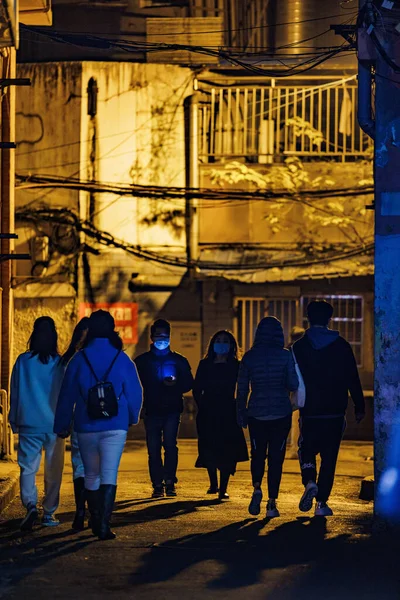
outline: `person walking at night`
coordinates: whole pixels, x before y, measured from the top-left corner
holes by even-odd
[[[85,489],[84,468],[82,459],[79,448],[77,432],[72,428],[71,437],[71,459],[73,475],[74,493],[76,510],[72,526],[72,530],[81,531],[84,529],[86,497],[85,496]],[[77,351],[81,349],[87,334],[89,325],[89,317],[84,317],[79,322],[75,328],[68,348],[61,358],[62,365],[66,368],[69,362]]]
[[[58,507],[64,462],[64,440],[58,438],[53,432],[53,427],[58,395],[61,384],[63,373],[57,348],[57,332],[53,318],[45,316],[36,319],[28,344],[29,350],[19,356],[12,370],[9,421],[13,432],[19,434],[17,459],[20,469],[20,484],[21,500],[27,512],[21,524],[21,530],[30,531],[38,518],[38,493],[36,485],[36,474],[39,468],[43,449],[45,454],[44,476],[45,486],[41,524],[45,526],[56,526],[60,522],[53,516]]]
[[[142,389],[134,363],[123,350],[122,340],[116,330],[113,317],[106,311],[98,310],[89,317],[89,327],[82,351],[76,353],[67,366],[59,397],[53,430],[61,437],[69,436],[72,419],[77,436],[85,474],[85,492],[88,502],[93,533],[103,540],[116,538],[109,526],[116,494],[118,470],[121,457],[125,445],[128,427],[138,423],[142,402]]]
[[[237,341],[229,331],[221,330],[214,334],[210,341],[205,358],[200,361],[193,388],[193,395],[198,407],[197,423],[199,455],[195,466],[207,468],[210,482],[208,494],[219,494],[219,500],[228,499],[227,489],[230,476],[235,474],[237,462],[248,461],[248,454],[246,442],[242,428],[237,424],[236,413],[235,392],[239,366]],[[218,488],[217,469],[220,473],[220,482]]]
[[[333,485],[337,458],[346,423],[345,418],[349,391],[354,403],[356,420],[359,424],[365,415],[364,398],[355,358],[350,344],[336,332],[327,327],[333,315],[333,306],[325,301],[311,301],[307,308],[307,314],[310,326],[303,337],[293,345],[293,351],[305,383],[306,392],[305,407],[300,409],[300,423],[299,456],[302,479],[305,490],[299,504],[299,509],[304,512],[311,510],[314,498],[316,499],[315,516],[330,516],[334,513],[327,503]],[[317,481],[316,457],[320,453],[321,463]]]
[[[153,498],[159,498],[165,495],[172,497],[176,496],[176,492],[178,456],[177,438],[181,415],[183,408],[183,394],[190,391],[193,386],[193,379],[190,366],[186,358],[170,349],[171,328],[169,322],[159,318],[152,324],[150,334],[152,344],[149,351],[138,356],[135,361],[144,390],[144,419],[148,452],[150,478],[153,486]],[[164,463],[161,453],[164,446]]]
[[[284,333],[280,321],[274,317],[264,317],[257,327],[253,346],[243,357],[239,370],[237,389],[237,400],[238,422],[243,428],[249,427],[251,446],[251,472],[254,489],[248,511],[252,515],[259,515],[263,495],[261,487],[265,469],[266,456],[268,452],[268,498],[266,514],[267,518],[279,517],[276,501],[278,497],[286,448],[286,441],[291,428],[292,408],[289,392],[297,390],[299,383],[292,354],[284,346]],[[251,393],[249,398],[249,390],[251,386]]]

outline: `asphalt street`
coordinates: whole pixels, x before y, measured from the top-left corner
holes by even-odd
[[[221,504],[205,493],[208,486],[206,471],[193,468],[196,456],[196,441],[183,439],[180,444],[180,460],[178,496],[171,499],[151,500],[146,451],[142,441],[130,441],[122,460],[113,526],[117,540],[101,542],[87,530],[76,535],[70,528],[73,514],[73,493],[70,458],[67,453],[61,503],[58,514],[62,523],[58,528],[36,528],[33,533],[22,534],[18,527],[23,511],[18,496],[1,515],[0,598],[102,599],[107,597],[146,599],[209,598],[301,600],[400,599],[399,543],[396,538],[371,534],[372,504],[358,500],[361,479],[372,473],[371,446],[363,443],[343,443],[331,504],[336,516],[327,519],[301,514],[297,507],[302,490],[297,461],[293,459],[286,460],[279,506],[281,517],[268,522],[262,513],[259,518],[250,517],[247,510],[251,487],[248,463],[242,463],[230,486],[231,499]],[[43,477],[39,475],[39,487],[43,487]]]

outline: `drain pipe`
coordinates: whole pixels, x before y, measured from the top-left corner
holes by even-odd
[[[372,80],[371,65],[367,63],[363,63],[362,61],[358,61],[358,112],[357,117],[360,128],[372,139],[375,140],[375,122],[372,116],[371,94]]]

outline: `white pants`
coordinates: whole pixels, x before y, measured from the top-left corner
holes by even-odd
[[[43,502],[43,509],[46,514],[53,514],[58,509],[61,482],[64,464],[64,456],[65,440],[58,438],[56,434],[28,434],[22,433],[19,435],[18,456],[18,463],[20,467],[20,483],[21,499],[23,504],[26,508],[31,505],[36,505],[38,501],[38,494],[36,484],[36,474],[40,466],[42,453],[43,448],[45,453],[44,478],[44,482],[45,492]]]
[[[85,476],[83,463],[79,448],[78,435],[74,430],[71,434],[70,442],[71,444],[71,459],[73,474],[73,480],[78,478],[82,478]]]
[[[119,465],[122,453],[124,449],[127,433],[125,430],[113,430],[109,431],[84,433],[78,433],[79,446],[84,466],[85,478],[85,488],[93,491],[99,489],[100,485],[116,485]]]

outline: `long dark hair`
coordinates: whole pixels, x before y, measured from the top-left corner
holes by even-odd
[[[230,348],[228,356],[228,361],[233,360],[239,360],[239,352],[238,345],[236,339],[232,333],[228,330],[219,330],[212,336],[209,342],[208,347],[204,359],[213,362],[216,355],[214,349],[214,343],[216,339],[219,335],[224,334],[228,336],[230,341]]]
[[[82,348],[85,340],[86,334],[89,328],[89,317],[83,317],[76,325],[72,335],[70,343],[67,349],[63,355],[61,359],[62,364],[66,365],[78,350]]]
[[[89,323],[88,332],[84,342],[83,347],[87,347],[90,342],[98,338],[107,338],[114,347],[118,350],[123,350],[123,343],[119,334],[115,329],[115,322],[113,316],[107,311],[99,310],[94,312],[93,312],[89,318]]]
[[[40,361],[44,364],[48,364],[50,358],[58,356],[58,351],[57,347],[58,337],[54,321],[51,317],[43,316],[35,320],[33,330],[28,342],[28,347],[33,356],[38,356]]]

